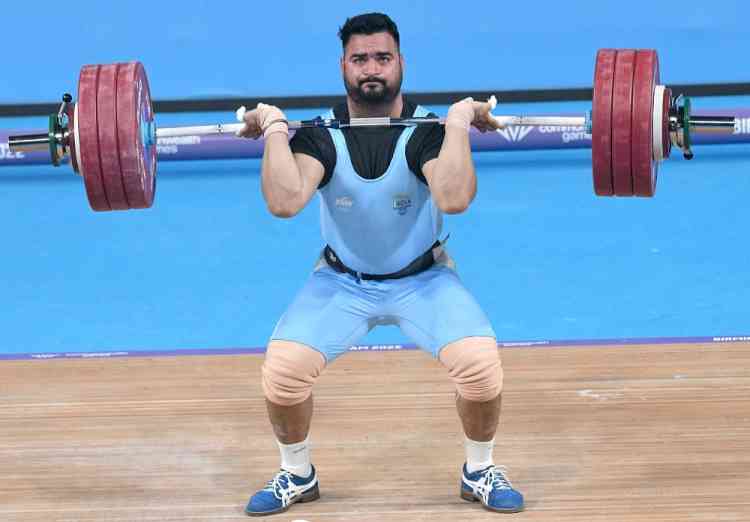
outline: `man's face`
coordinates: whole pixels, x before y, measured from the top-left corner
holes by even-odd
[[[341,62],[342,72],[347,93],[356,103],[367,105],[381,105],[393,101],[400,92],[403,73],[402,69],[403,65],[401,56],[397,45],[393,37],[386,31],[369,35],[356,34],[352,35],[345,49]]]

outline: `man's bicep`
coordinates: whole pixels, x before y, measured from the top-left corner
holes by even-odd
[[[291,149],[296,158],[300,155],[304,155],[312,158],[316,160],[323,166],[324,172],[322,180],[317,188],[320,188],[327,183],[331,176],[336,164],[336,152],[332,137],[326,129],[310,128],[306,128],[296,131],[290,143]]]
[[[407,146],[407,159],[410,169],[420,178],[426,181],[426,173],[424,167],[427,163],[437,158],[440,153],[444,139],[444,130],[442,125],[424,125],[417,128]]]
[[[421,149],[420,162],[423,168],[426,163],[435,159],[438,157],[445,139],[445,131],[442,125],[429,126],[429,127],[425,135]]]
[[[307,204],[315,193],[321,182],[325,174],[325,169],[321,161],[314,157],[304,153],[295,152],[294,158],[304,182],[303,187],[303,204]]]

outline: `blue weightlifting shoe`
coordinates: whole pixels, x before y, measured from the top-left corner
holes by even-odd
[[[246,514],[252,516],[264,516],[284,512],[296,502],[308,502],[316,500],[320,497],[317,475],[314,466],[310,475],[306,478],[300,477],[282,469],[268,483],[265,488],[255,493],[250,499],[245,509]]]
[[[507,477],[505,468],[501,466],[491,466],[473,473],[468,473],[465,464],[462,471],[461,490],[461,498],[468,501],[480,501],[485,508],[492,511],[510,513],[524,511],[524,500],[522,494],[514,489]]]

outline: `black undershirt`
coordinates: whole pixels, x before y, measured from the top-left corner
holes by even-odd
[[[384,174],[392,159],[398,139],[405,127],[393,127],[365,127],[342,129],[354,169],[359,176],[366,179],[375,179]],[[306,154],[319,160],[325,169],[325,174],[318,188],[325,186],[333,174],[336,164],[336,152],[332,137],[327,129],[315,128],[304,128],[296,131],[290,143],[292,152]],[[423,183],[427,184],[421,168],[426,162],[437,157],[444,139],[444,127],[438,124],[417,125],[406,147],[406,157],[409,168]],[[347,103],[342,103],[334,108],[334,118],[339,119],[349,119]],[[401,118],[412,117],[417,106],[404,98]],[[432,112],[429,117],[437,117]]]

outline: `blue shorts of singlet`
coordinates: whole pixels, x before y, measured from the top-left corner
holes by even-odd
[[[495,338],[495,333],[485,313],[459,279],[451,259],[444,253],[429,270],[403,278],[380,281],[358,280],[353,276],[335,271],[321,259],[309,279],[282,316],[274,330],[271,339],[297,342],[319,351],[329,363],[348,350],[377,325],[395,325],[420,348],[437,358],[442,347],[464,338],[476,336]]]

